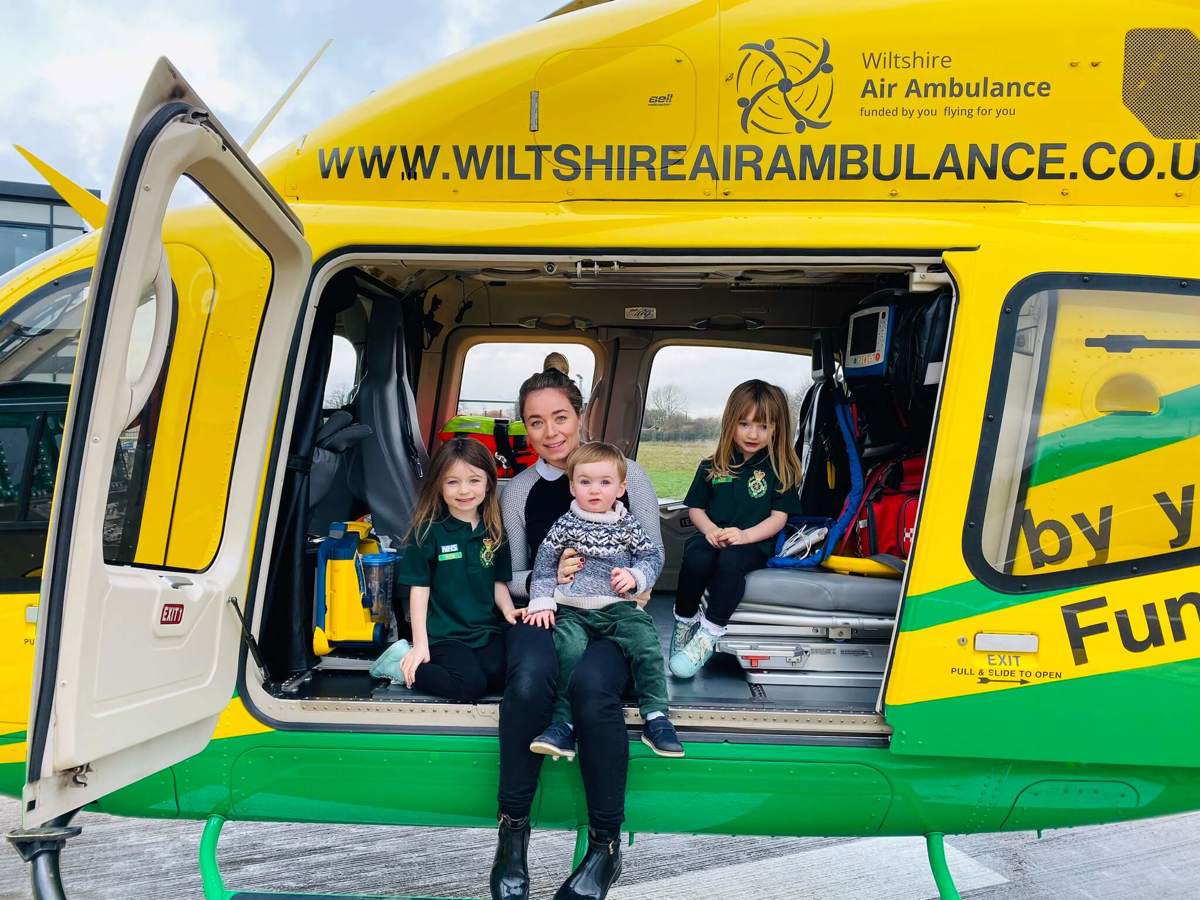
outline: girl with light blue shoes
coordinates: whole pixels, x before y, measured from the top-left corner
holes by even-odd
[[[772,554],[776,537],[790,516],[800,512],[798,492],[802,468],[791,442],[792,428],[786,397],[780,387],[755,379],[739,384],[732,392],[724,409],[716,452],[701,462],[684,501],[699,532],[686,543],[677,588],[669,661],[670,672],[678,678],[691,678],[708,662],[744,594],[746,574],[765,565]],[[704,613],[699,609],[706,590],[708,595]]]

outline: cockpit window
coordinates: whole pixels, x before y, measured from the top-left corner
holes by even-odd
[[[12,308],[0,315],[0,383],[35,381],[69,384],[73,368],[91,270],[76,272],[50,282],[16,303]]]

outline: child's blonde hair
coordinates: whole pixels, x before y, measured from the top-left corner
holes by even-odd
[[[625,457],[619,449],[613,444],[604,442],[591,442],[582,444],[570,453],[566,461],[566,469],[568,478],[573,479],[576,466],[600,462],[606,462],[612,464],[616,470],[619,480],[624,482],[627,474],[627,466]]]
[[[728,398],[722,416],[720,433],[716,450],[712,456],[709,478],[730,476],[738,467],[733,464],[736,429],[740,420],[747,419],[763,422],[773,429],[768,445],[768,453],[771,465],[779,481],[779,493],[797,488],[801,480],[801,465],[793,447],[790,414],[785,394],[779,387],[753,378],[736,386]]]
[[[410,527],[404,538],[419,541],[424,540],[432,523],[451,515],[442,496],[442,483],[449,468],[455,463],[460,461],[485,473],[487,486],[484,498],[478,509],[488,537],[498,546],[503,537],[502,522],[496,488],[497,484],[495,457],[481,442],[466,437],[456,437],[440,446],[430,462],[430,470],[422,480]]]

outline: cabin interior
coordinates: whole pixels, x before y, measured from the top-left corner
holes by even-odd
[[[376,256],[346,267],[325,283],[302,368],[289,459],[283,493],[258,640],[267,674],[255,701],[272,717],[383,726],[389,721],[470,728],[494,719],[497,697],[460,705],[372,678],[366,669],[381,647],[342,645],[319,657],[313,651],[313,599],[317,549],[332,523],[371,514],[376,531],[398,544],[409,521],[417,484],[441,435],[477,427],[459,416],[483,416],[499,445],[498,466],[509,476],[526,460],[514,412],[518,386],[553,349],[566,353],[585,398],[583,438],[611,441],[648,471],[659,495],[666,564],[648,607],[667,646],[680,556],[693,528],[681,499],[700,459],[715,446],[714,424],[730,388],[748,376],[784,386],[796,415],[806,393],[848,390],[842,366],[851,314],[881,302],[902,304],[952,289],[938,256],[695,258],[646,255],[589,260],[563,256],[426,257]],[[824,716],[848,716],[867,732],[885,729],[876,710],[901,593],[900,572],[872,578],[820,568],[755,572],[720,653],[691,681],[668,676],[673,716],[684,731],[712,729],[728,718],[744,731],[760,720],[768,729],[801,731]],[[884,381],[854,387],[862,467],[907,448],[923,455],[933,418],[896,423]],[[815,434],[811,402],[807,421],[791,423],[799,450]],[[405,629],[403,591],[395,599],[398,627]],[[810,511],[835,516],[846,495],[825,499],[836,508]],[[834,479],[832,462],[805,477]]]

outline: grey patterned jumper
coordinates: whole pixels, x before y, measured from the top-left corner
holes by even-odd
[[[516,598],[528,598],[533,559],[542,539],[552,525],[569,507],[571,499],[564,471],[553,467],[540,460],[519,474],[506,485],[501,496],[501,504],[506,542],[511,554],[513,580],[509,582],[510,593]],[[662,547],[659,504],[653,485],[645,472],[636,461],[627,459],[626,487],[629,513],[638,520],[643,530],[656,546]]]
[[[664,567],[664,550],[649,538],[636,518],[628,514],[623,504],[618,500],[613,510],[602,513],[588,512],[572,501],[570,510],[556,521],[539,547],[531,578],[529,611],[554,610],[559,604],[580,609],[600,609],[619,602],[632,602],[633,596],[650,590]],[[576,549],[585,559],[585,566],[568,585],[557,585],[557,568],[562,552],[569,547]],[[629,595],[619,595],[612,590],[611,573],[613,568],[626,568],[633,576],[637,585]]]

